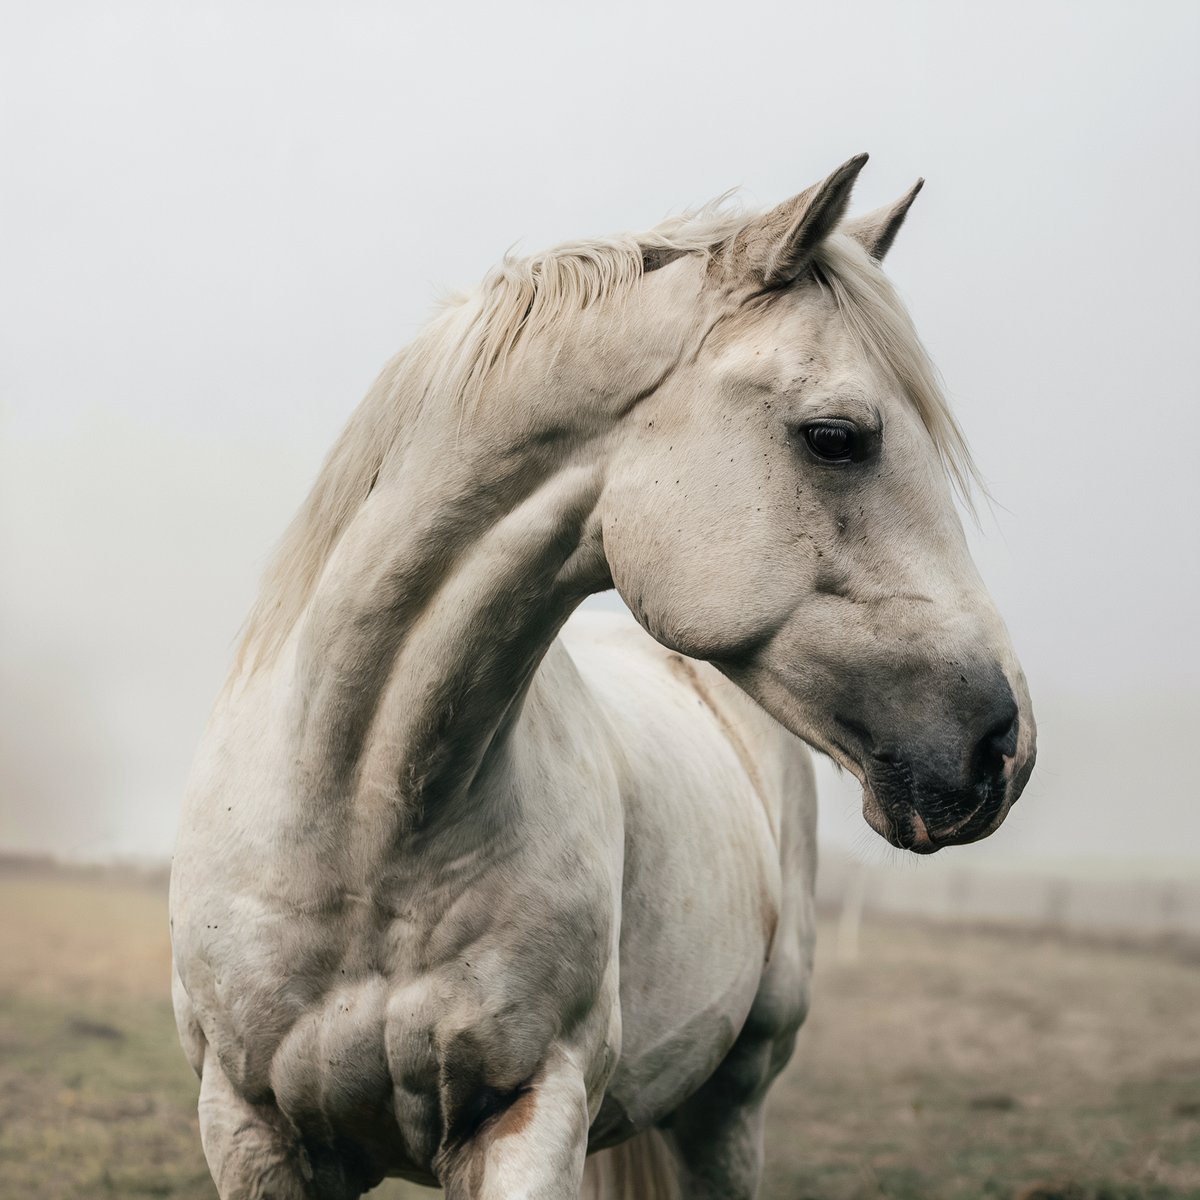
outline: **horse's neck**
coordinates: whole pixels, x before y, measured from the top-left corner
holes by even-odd
[[[436,798],[440,812],[466,793],[486,754],[509,724],[518,700],[565,619],[584,596],[608,583],[595,514],[603,479],[598,445],[564,455],[561,447],[543,446],[497,453],[494,437],[486,449],[459,444],[451,460],[414,462],[372,495],[343,536],[297,634],[288,725],[301,791],[319,805],[339,798],[391,814],[403,825],[421,819]]]
[[[606,460],[639,396],[650,394],[707,331],[695,301],[702,290],[704,263],[691,260],[656,272],[617,308],[595,307],[575,316],[572,339],[521,347],[495,386],[505,391],[480,398],[478,420],[461,420],[452,404],[427,408],[400,463],[392,465],[342,535],[293,638],[294,650],[279,669],[291,672],[285,741],[295,771],[292,795],[317,807],[343,798],[413,822],[430,809],[429,801],[465,795],[489,749],[501,747],[519,700],[562,624],[586,594],[611,585],[602,546],[599,511]]]

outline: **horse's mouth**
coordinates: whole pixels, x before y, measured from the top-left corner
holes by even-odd
[[[885,810],[868,785],[864,785],[862,811],[867,824],[888,843],[898,848],[921,854],[931,854],[942,848],[940,843],[935,842],[930,836],[925,821],[914,808],[905,813]]]
[[[990,790],[962,815],[941,821],[932,827],[912,795],[901,798],[889,789],[875,789],[869,776],[863,787],[863,816],[872,829],[895,847],[922,855],[930,855],[947,846],[971,843],[987,837],[997,829],[1003,821],[1011,804],[1003,793],[995,794]]]

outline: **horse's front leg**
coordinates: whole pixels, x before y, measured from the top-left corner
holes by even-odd
[[[583,1073],[570,1052],[555,1048],[528,1082],[504,1093],[489,1087],[478,1088],[459,1108],[457,1129],[451,1129],[439,1157],[438,1172],[448,1200],[578,1200],[586,1155],[589,1112]]]
[[[313,1161],[284,1117],[272,1104],[253,1105],[236,1093],[210,1048],[204,1052],[199,1105],[201,1138],[204,1152],[221,1200],[358,1200],[368,1184],[349,1178],[341,1163],[334,1159]]]

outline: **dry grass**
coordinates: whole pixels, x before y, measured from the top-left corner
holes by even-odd
[[[846,966],[823,958],[818,965],[816,1003],[795,1058],[773,1093],[768,1194],[773,1197],[921,1197],[930,1200],[1006,1197],[1113,1200],[1137,1197],[1200,1196],[1200,971],[1178,953],[1080,943],[1054,938],[881,921],[865,929],[860,962]]]
[[[857,963],[819,962],[816,1004],[796,1057],[772,1096],[766,1197],[772,1200],[979,1200],[1131,1200],[1136,1197],[1200,1197],[1200,970],[1177,951],[1093,946],[1066,940],[881,922],[866,926]],[[160,891],[146,886],[45,877],[0,879],[0,1197],[54,1199],[155,1196],[213,1200],[193,1118],[196,1084],[177,1047],[166,989],[165,905]],[[430,1196],[389,1184],[375,1196]]]

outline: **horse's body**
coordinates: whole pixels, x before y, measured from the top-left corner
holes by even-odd
[[[984,835],[999,824],[1032,765],[1032,727],[1018,667],[966,557],[937,461],[955,430],[921,385],[918,350],[894,343],[899,365],[863,357],[831,296],[849,286],[860,319],[894,320],[866,252],[833,234],[859,161],[774,214],[553,255],[498,277],[394,362],[342,437],[267,582],[244,652],[208,727],[189,791],[171,886],[176,1008],[185,1049],[201,1078],[201,1135],[222,1199],[350,1200],[390,1173],[441,1185],[455,1198],[517,1198],[752,1197],[760,1174],[762,1102],[805,1014],[811,965],[815,798],[804,736],[863,779],[867,818],[896,843],[923,851]],[[646,631],[616,617],[566,621],[583,596],[615,584]],[[881,257],[908,203],[848,231]],[[855,438],[856,453],[833,457],[834,427]],[[921,544],[874,544],[873,525]],[[788,429],[824,430],[798,450]]]

